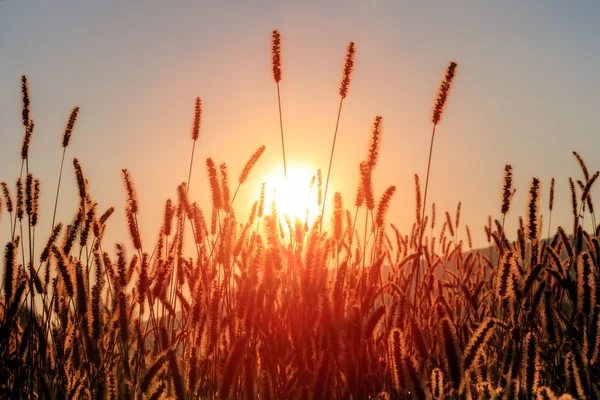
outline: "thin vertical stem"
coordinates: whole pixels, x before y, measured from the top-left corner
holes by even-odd
[[[424,225],[424,221],[427,203],[426,204],[428,189],[428,182],[429,180],[432,155],[436,127],[435,123],[432,130],[432,133],[428,161],[425,186],[422,209],[421,221],[417,221],[419,225],[419,239],[418,256],[416,260],[417,264],[414,299],[416,304],[417,289],[419,282],[421,267],[421,259],[423,254],[422,247],[422,243],[425,229]]]
[[[333,141],[328,170],[326,181],[325,190],[323,200],[323,208],[322,208],[319,232],[321,232],[322,228],[323,220],[325,212],[326,201],[331,168],[336,141],[342,108],[344,98],[342,97],[340,100],[335,129]]]
[[[186,187],[186,194],[190,193],[189,192],[191,177],[193,164],[195,149],[196,140],[194,140],[193,143],[192,151],[191,155],[189,171],[188,175],[188,179]]]
[[[57,207],[59,195],[61,183],[65,156],[66,151],[66,147],[63,147],[63,151],[59,173],[59,177],[58,179],[56,195],[52,221],[51,228],[54,229],[55,219],[56,217]]]
[[[370,209],[366,208],[365,221],[363,245],[362,267],[363,273],[364,271],[365,265],[365,261],[367,254],[366,246],[367,240],[367,234],[368,220],[368,216],[369,210]]]
[[[282,153],[283,155],[284,173],[285,180],[287,180],[287,170],[286,159],[284,141],[283,125],[282,120],[282,113],[281,102],[280,89],[279,82],[277,82],[278,107],[279,111],[280,133],[281,133]]]

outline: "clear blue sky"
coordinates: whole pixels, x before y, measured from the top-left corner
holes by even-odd
[[[332,178],[350,206],[354,200],[358,164],[365,154],[372,117],[380,113],[384,118],[383,148],[375,176],[377,195],[390,183],[399,187],[390,209],[390,221],[407,230],[414,219],[414,172],[424,179],[430,135],[430,111],[439,80],[448,60],[458,60],[460,70],[435,144],[430,196],[441,210],[454,210],[459,200],[463,202],[463,223],[469,223],[478,244],[484,243],[483,227],[489,213],[498,218],[503,165],[513,164],[518,191],[512,207],[510,228],[525,209],[526,192],[532,175],[542,178],[545,210],[550,177],[557,177],[557,198],[553,224],[571,225],[567,177],[581,176],[571,151],[578,150],[592,171],[599,170],[597,116],[600,106],[600,3],[596,1],[462,1],[458,2],[366,1],[245,1],[241,2],[163,1],[43,1],[5,0],[0,2],[0,179],[13,183],[19,172],[20,124],[19,75],[29,75],[36,131],[32,144],[31,171],[42,179],[43,223],[48,228],[60,158],[62,129],[73,105],[81,106],[81,114],[67,157],[79,157],[101,211],[113,204],[119,210],[110,225],[112,240],[128,240],[122,235],[124,198],[119,169],[131,170],[141,196],[141,220],[145,242],[153,242],[159,226],[164,199],[175,196],[176,185],[186,179],[191,146],[190,131],[195,96],[203,97],[204,113],[191,194],[197,199],[209,198],[203,160],[209,156],[228,163],[233,182],[248,156],[263,143],[268,151],[241,196],[246,205],[256,195],[262,176],[280,162],[276,90],[270,74],[270,33],[275,27],[282,32],[284,75],[282,90],[288,157],[295,162],[326,169],[338,100],[337,92],[346,44],[352,39],[357,45],[356,69],[343,112]],[[69,221],[76,207],[71,161],[66,164],[66,185],[62,193],[59,218]]]

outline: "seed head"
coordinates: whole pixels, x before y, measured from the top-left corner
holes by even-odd
[[[22,121],[24,128],[28,128],[30,124],[30,97],[28,80],[26,75],[22,75],[21,78],[22,105]]]
[[[195,142],[199,137],[200,130],[202,111],[202,103],[200,97],[197,97],[195,103],[195,110],[193,127],[192,134],[192,138]]]
[[[66,125],[63,137],[62,147],[65,148],[69,145],[73,130],[78,117],[79,111],[79,107],[75,106],[72,111],[70,115],[69,119]]]
[[[272,59],[272,65],[273,77],[276,83],[280,82],[282,78],[281,63],[281,42],[280,33],[276,28],[272,33],[272,49],[271,53]]]
[[[347,95],[348,89],[351,81],[351,77],[353,70],[354,66],[355,50],[355,42],[349,42],[347,49],[347,54],[346,56],[342,79],[339,92],[342,99],[344,99]]]
[[[432,117],[432,121],[434,125],[438,125],[441,120],[446,103],[452,86],[452,82],[455,76],[457,67],[457,63],[453,61],[448,64],[445,76],[442,80],[438,91],[436,100],[434,104],[434,108]]]

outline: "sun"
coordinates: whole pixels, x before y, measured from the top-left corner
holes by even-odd
[[[265,184],[265,209],[270,210],[274,200],[279,216],[287,216],[293,221],[300,219],[303,223],[308,219],[309,226],[320,213],[320,208],[318,202],[318,194],[317,175],[316,170],[307,165],[295,164],[288,164],[287,169],[287,180],[282,170],[278,169],[274,170],[267,176]]]

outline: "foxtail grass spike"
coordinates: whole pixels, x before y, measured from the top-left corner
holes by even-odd
[[[21,84],[22,116],[22,123],[26,130],[29,126],[31,121],[30,118],[30,91],[27,76],[22,74],[21,79]]]
[[[200,97],[197,97],[195,101],[195,109],[193,125],[192,132],[192,140],[196,141],[199,138],[201,122],[202,114],[202,102]]]
[[[281,59],[281,40],[280,33],[276,28],[272,33],[272,45],[271,49],[272,65],[272,69],[273,77],[276,83],[278,83],[282,80]]]
[[[533,177],[529,192],[528,217],[528,236],[531,241],[536,241],[539,237],[539,207],[540,197],[541,183],[538,177]]]
[[[367,164],[371,170],[375,168],[378,159],[381,140],[382,130],[382,116],[376,116],[373,123],[372,134],[371,132],[369,150],[367,158]]]
[[[284,177],[287,181],[287,166],[285,149],[283,128],[282,109],[281,103],[280,82],[282,78],[281,57],[281,38],[278,30],[274,30],[272,33],[272,46],[271,50],[272,60],[272,67],[273,77],[276,83],[277,89],[280,130],[281,138],[284,173]]]
[[[34,126],[35,125],[33,120],[32,119],[27,127],[26,127],[21,149],[21,156],[22,160],[24,160],[28,159],[29,152],[32,134],[33,134]]]
[[[452,60],[447,67],[445,75],[440,84],[434,106],[432,117],[432,121],[434,125],[438,125],[442,118],[443,114],[448,98],[450,92],[452,87],[453,80],[455,76],[457,68],[457,63]]]
[[[345,61],[344,66],[342,78],[340,85],[339,94],[343,100],[347,95],[354,67],[355,52],[356,52],[355,46],[355,42],[350,42],[347,48],[347,52]]]
[[[264,145],[256,150],[252,155],[245,165],[243,170],[240,176],[238,181],[240,185],[244,183],[247,179],[251,171],[264,152],[266,148]]]
[[[512,198],[514,194],[514,190],[512,185],[513,177],[513,170],[511,164],[506,164],[504,171],[504,178],[502,200],[501,213],[506,214],[509,212]]]
[[[321,231],[325,213],[327,197],[329,182],[335,147],[341,114],[343,102],[347,94],[351,79],[352,72],[354,67],[355,47],[354,42],[350,42],[347,49],[347,52],[342,79],[339,92],[341,97],[338,110],[334,135],[331,151],[323,199],[323,206],[321,211],[319,231]]]
[[[62,147],[64,148],[68,147],[70,142],[75,125],[76,121],[77,121],[80,108],[77,106],[75,106],[72,111],[66,125],[63,135]]]
[[[555,184],[555,180],[554,176],[551,180],[550,192],[549,197],[549,211],[551,211],[553,210],[554,202]]]

